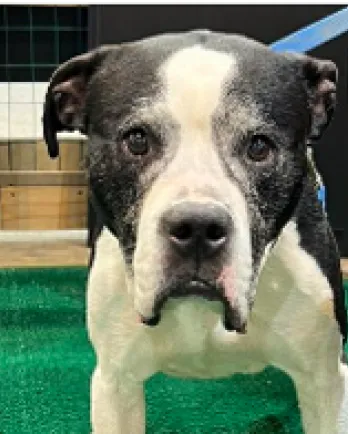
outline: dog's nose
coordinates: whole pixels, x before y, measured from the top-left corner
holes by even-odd
[[[208,258],[217,254],[225,247],[229,237],[231,229],[231,218],[227,211],[220,205],[212,203],[181,202],[180,204],[174,206],[165,213],[162,218],[162,228],[172,247],[182,256],[197,256],[202,259]]]

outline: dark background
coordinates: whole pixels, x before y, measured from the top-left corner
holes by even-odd
[[[86,51],[88,32],[87,22],[88,16],[88,7],[84,6],[73,7],[69,6],[36,6],[0,5],[0,81],[7,82],[20,82],[49,81],[51,75],[59,64],[80,53]]]
[[[118,43],[133,40],[162,32],[187,30],[197,28],[205,28],[233,33],[240,33],[269,44],[342,8],[342,6],[308,5],[293,5],[251,6],[223,5],[219,6],[205,5],[155,5],[151,6],[135,5],[111,6],[89,6],[88,40],[90,48],[106,43]],[[347,130],[348,121],[347,86],[348,32],[314,50],[308,54],[334,61],[339,68],[338,107],[333,121],[322,139],[315,148],[315,157],[327,188],[327,206],[329,217],[337,238],[342,256],[348,256],[348,203],[346,189],[348,185],[348,155]]]

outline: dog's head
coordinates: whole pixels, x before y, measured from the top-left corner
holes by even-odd
[[[60,67],[53,75],[46,97],[44,116],[44,132],[50,155],[54,157],[58,155],[57,131],[78,129],[88,135],[88,174],[93,200],[105,223],[117,237],[123,252],[136,310],[149,325],[157,323],[168,298],[190,295],[220,300],[225,309],[225,324],[228,329],[243,330],[253,302],[258,275],[270,247],[294,213],[307,172],[306,143],[319,137],[331,118],[334,106],[337,72],[334,64],[300,55],[275,53],[263,45],[240,36],[197,31],[189,33],[159,36],[133,43],[104,47],[72,59]]]

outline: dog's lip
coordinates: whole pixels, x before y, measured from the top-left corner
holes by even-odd
[[[238,312],[230,306],[228,302],[224,303],[223,316],[223,324],[225,329],[230,332],[234,331],[240,334],[246,334],[247,329],[246,326],[246,322],[242,321]]]
[[[211,300],[219,300],[218,294],[213,291],[215,291],[215,287],[204,280],[199,278],[192,278],[191,280],[183,281],[178,284],[169,286],[166,290],[161,292],[160,296],[156,300],[154,309],[153,310],[154,314],[150,317],[147,317],[140,315],[141,322],[146,325],[152,327],[158,325],[161,319],[161,312],[163,307],[169,298],[181,298],[191,296],[196,296],[205,298]]]
[[[156,302],[153,315],[147,318],[141,315],[140,316],[142,324],[152,327],[154,327],[160,324],[162,308],[168,299],[173,298],[180,298],[190,296],[195,296],[204,298],[210,301],[221,301],[223,308],[222,321],[224,326],[227,331],[234,331],[241,334],[246,334],[246,324],[242,322],[239,313],[230,304],[219,289],[219,288],[200,278],[194,278],[186,282],[183,282],[179,285],[174,286],[170,291],[166,291]]]
[[[209,282],[203,279],[194,277],[190,280],[182,282],[172,287],[167,293],[166,299],[181,297],[196,296],[202,297],[211,300],[221,300],[221,293],[217,287]]]
[[[141,315],[140,314],[141,321],[143,324],[148,326],[153,327],[158,325],[161,319],[161,316],[159,312],[151,317],[147,318]]]

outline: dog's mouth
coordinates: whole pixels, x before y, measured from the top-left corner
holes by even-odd
[[[227,331],[235,331],[242,334],[246,334],[246,324],[242,320],[239,312],[237,308],[231,305],[224,295],[221,287],[201,279],[192,279],[192,280],[180,282],[169,286],[156,298],[152,316],[148,318],[141,316],[142,323],[148,326],[154,327],[160,323],[161,319],[162,310],[168,300],[171,299],[193,297],[201,298],[210,301],[220,301],[223,307],[222,323]]]

